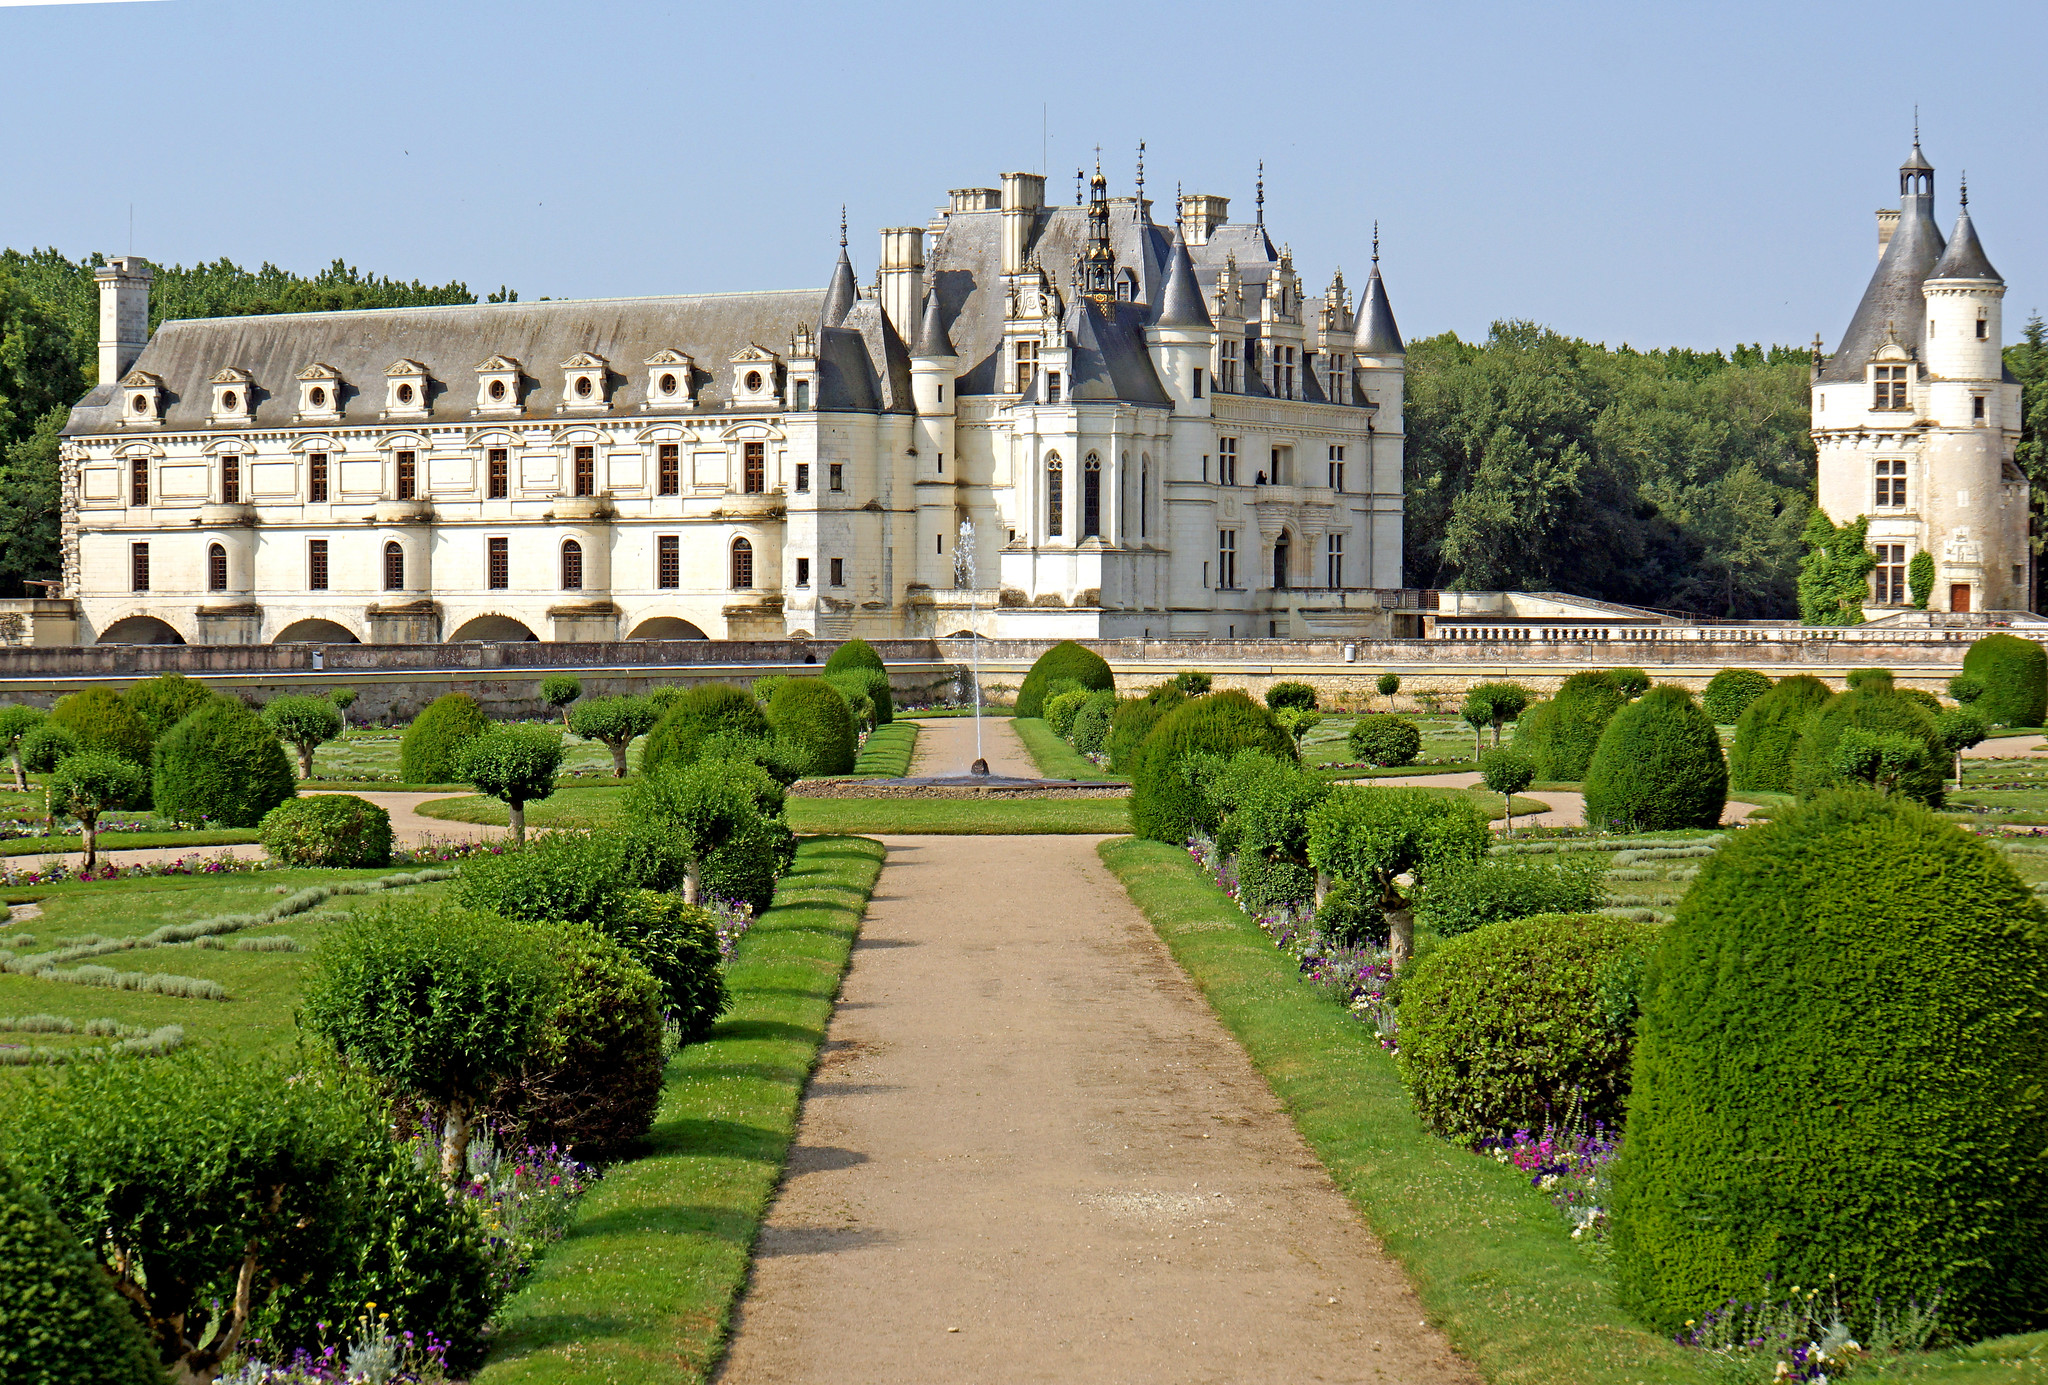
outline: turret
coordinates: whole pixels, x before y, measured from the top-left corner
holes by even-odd
[[[962,476],[955,444],[955,397],[957,354],[946,330],[940,297],[934,285],[926,292],[920,322],[910,354],[913,397],[917,413],[913,444],[917,453],[914,472],[918,512],[917,580],[931,587],[952,586],[953,548],[958,521],[955,512]]]
[[[840,233],[840,254],[823,301],[820,319],[820,330],[839,327],[858,300],[858,289],[847,251],[846,216],[842,206]]]
[[[1210,411],[1210,361],[1215,339],[1214,325],[1203,302],[1202,294],[1182,232],[1177,228],[1156,315],[1145,334],[1157,374],[1172,396],[1176,412],[1206,417]]]
[[[108,386],[121,380],[145,347],[148,339],[149,291],[154,272],[146,260],[133,256],[113,258],[94,272],[99,291],[99,354],[98,383]]]
[[[1929,414],[1949,426],[1997,424],[1987,416],[1996,408],[1989,387],[2002,380],[2001,309],[2006,284],[1983,250],[1968,210],[1967,181],[1961,188],[1961,210],[1944,254],[1922,286],[1927,316],[1924,359],[1930,378]]]

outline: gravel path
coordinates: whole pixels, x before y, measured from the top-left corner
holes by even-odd
[[[974,717],[946,717],[918,721],[919,730],[910,771],[910,777],[967,774],[977,754]],[[1013,730],[1009,717],[984,716],[981,720],[982,756],[987,759],[991,775],[1033,779],[1043,777]]]
[[[2048,736],[2010,736],[1987,740],[1963,751],[1964,758],[2015,758],[2048,756]]]
[[[1468,1382],[1476,1378],[1424,1319],[1403,1274],[1364,1229],[1249,1062],[1094,852],[1100,837],[894,837],[804,1107],[784,1186],[764,1228],[722,1379],[727,1385],[794,1385],[798,1382]]]

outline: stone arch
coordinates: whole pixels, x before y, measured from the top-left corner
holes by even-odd
[[[135,615],[118,620],[101,632],[96,642],[107,644],[148,645],[181,645],[188,642],[175,628],[157,617],[142,615]]]
[[[360,643],[359,638],[344,626],[334,621],[320,618],[306,618],[288,624],[273,637],[272,644],[349,644]]]
[[[674,616],[657,616],[644,620],[634,627],[627,638],[635,640],[705,640],[709,638],[703,630],[688,620]]]
[[[522,622],[510,617],[493,613],[475,616],[466,621],[448,637],[447,642],[530,642],[538,640],[538,636]]]

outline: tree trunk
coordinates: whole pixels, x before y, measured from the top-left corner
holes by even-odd
[[[441,1157],[441,1176],[452,1197],[460,1176],[466,1172],[466,1152],[474,1127],[468,1103],[460,1098],[450,1102],[443,1112],[443,1131]]]
[[[508,803],[511,832],[515,844],[524,846],[525,841],[525,817],[523,800],[516,800]]]
[[[1512,795],[1504,792],[1504,809],[1506,813],[1506,825],[1504,835],[1511,837],[1513,828]]]
[[[700,884],[700,868],[698,860],[692,858],[686,868],[683,883],[683,899],[686,904],[695,905],[699,902]]]
[[[1483,738],[1483,727],[1475,724],[1473,727],[1475,739],[1475,750],[1474,755],[1475,763],[1483,754],[1484,743]]]
[[[1959,793],[1962,789],[1963,764],[1962,766],[1963,755],[1962,748],[1957,748],[1954,757],[1954,791]]]
[[[29,786],[18,747],[12,756],[12,764],[16,781],[16,792],[26,792]]]
[[[85,843],[85,858],[82,869],[86,871],[92,870],[96,864],[96,837],[97,825],[96,818],[83,820]]]
[[[1412,956],[1414,948],[1414,925],[1412,909],[1404,906],[1386,909],[1386,916],[1389,926],[1390,968],[1396,972],[1402,971]]]
[[[562,718],[565,729],[570,729],[570,709],[569,704],[563,704],[561,708]]]
[[[309,780],[312,776],[313,768],[314,748],[311,744],[300,746],[299,753],[302,780]]]
[[[1502,724],[1497,722],[1492,725],[1493,741],[1494,748],[1499,748],[1501,742]]]
[[[628,748],[628,742],[616,742],[611,745],[615,768],[615,778],[622,779],[628,774],[627,758]]]

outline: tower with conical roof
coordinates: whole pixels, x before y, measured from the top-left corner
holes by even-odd
[[[1935,170],[1921,149],[1916,130],[1914,148],[1899,169],[1900,208],[1879,213],[1880,260],[1838,348],[1814,369],[1812,430],[1817,450],[1820,506],[1837,525],[1866,516],[1868,548],[1877,561],[1864,614],[1868,620],[1909,619],[1915,608],[1950,614],[2032,609],[2033,561],[2028,542],[2028,483],[2013,461],[2020,420],[2020,387],[2003,367],[2001,307],[2005,284],[1985,252],[1969,213],[1966,182],[1952,234],[1944,240],[1935,217]],[[1932,584],[1916,588],[1911,577],[1921,553],[1932,559]]]

